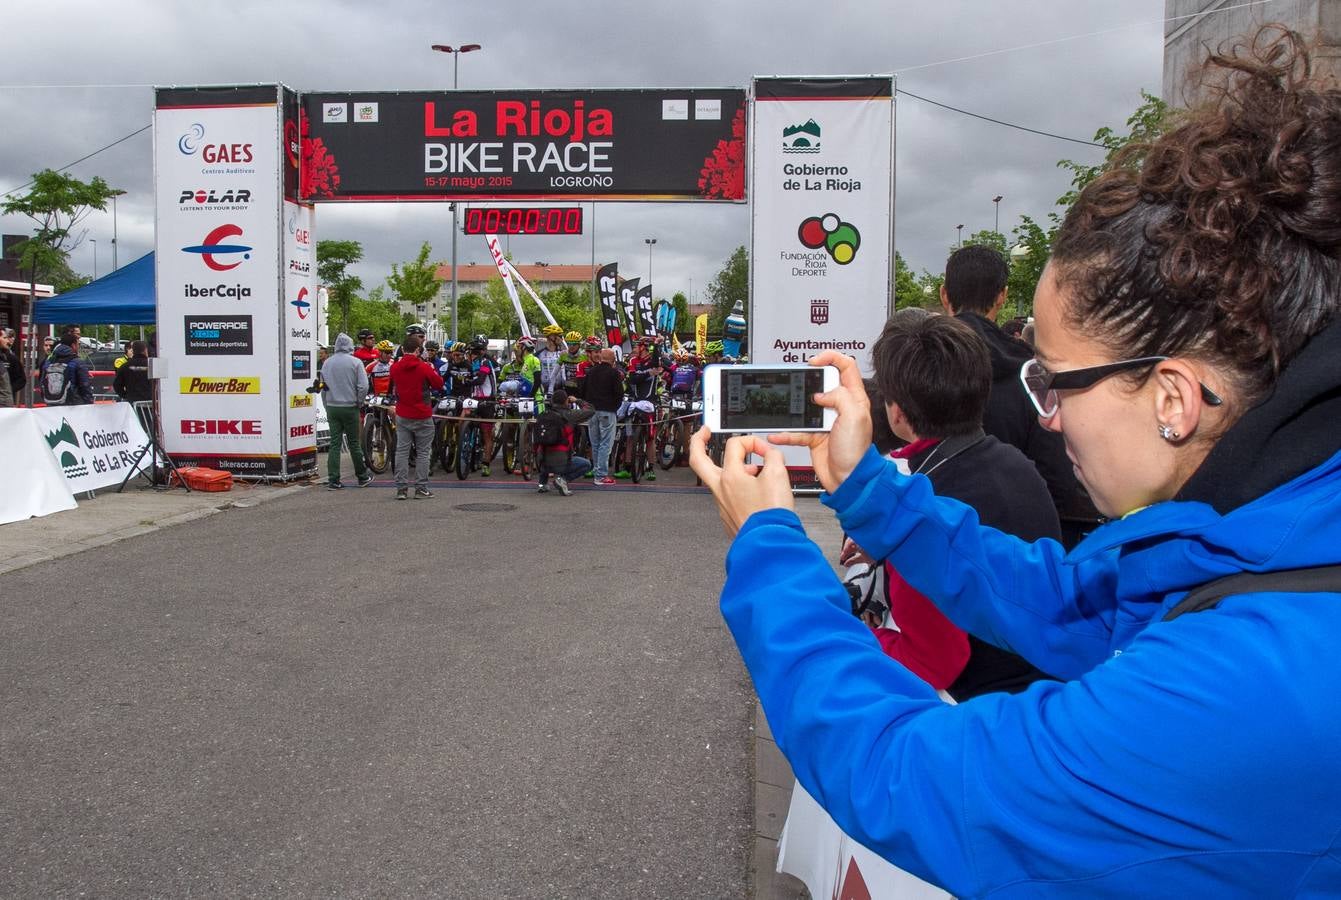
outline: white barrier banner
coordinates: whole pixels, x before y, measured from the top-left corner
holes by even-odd
[[[786,825],[779,842],[778,871],[794,875],[806,884],[812,897],[845,900],[870,900],[874,898],[890,898],[894,900],[948,900],[951,895],[903,870],[895,867],[841,831],[832,819],[800,785],[795,784]]]
[[[0,409],[0,487],[0,525],[75,508],[76,502],[57,462],[43,437],[41,424],[31,409]]]
[[[110,403],[104,404],[40,408],[32,411],[50,455],[61,470],[70,491],[76,494],[99,488],[120,485],[132,471],[149,471],[153,461],[149,453],[144,454],[131,470],[132,461],[150,443],[130,403]]]

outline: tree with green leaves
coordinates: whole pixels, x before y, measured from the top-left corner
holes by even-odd
[[[683,292],[678,292],[673,295],[671,302],[675,311],[676,323],[677,329],[682,331],[687,329],[692,330],[692,323],[690,319],[688,308],[688,299]]]
[[[331,305],[339,314],[339,332],[349,333],[352,303],[363,286],[361,279],[347,272],[348,267],[363,259],[363,249],[359,241],[337,240],[318,240],[316,249],[318,276],[327,290]]]
[[[424,242],[416,259],[401,266],[393,263],[391,275],[386,279],[387,285],[400,302],[414,308],[425,307],[438,293],[442,285],[436,276],[437,265],[428,261],[431,250],[430,243]]]
[[[369,328],[380,339],[388,339],[398,343],[402,338],[405,326],[415,320],[412,315],[402,313],[399,305],[395,300],[387,299],[384,285],[378,285],[369,292],[366,298],[354,296],[350,308],[347,333],[353,334],[362,329]]]
[[[744,308],[748,308],[749,267],[747,250],[742,244],[734,250],[722,268],[714,276],[707,289],[707,295],[712,306],[709,316],[708,329],[710,333],[721,334],[724,320],[730,313],[737,300]]]
[[[33,175],[29,192],[6,200],[0,210],[4,215],[24,215],[36,225],[33,236],[19,243],[16,248],[20,268],[29,275],[29,293],[24,305],[24,318],[31,323],[38,279],[70,272],[67,260],[69,252],[80,244],[85,234],[74,229],[94,210],[105,211],[108,201],[118,192],[98,176],[87,182],[64,173],[46,169]],[[29,370],[35,368],[35,332],[30,328],[24,340],[24,361]],[[33,385],[30,379],[24,401],[31,406]]]

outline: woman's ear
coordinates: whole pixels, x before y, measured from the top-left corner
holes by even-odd
[[[1182,441],[1194,435],[1198,427],[1203,424],[1203,415],[1207,407],[1202,392],[1202,374],[1184,359],[1170,359],[1158,363],[1153,374],[1155,412],[1157,427],[1162,437],[1171,442]]]

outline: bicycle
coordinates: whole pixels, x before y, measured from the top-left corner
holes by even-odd
[[[474,471],[484,464],[483,455],[483,434],[480,422],[471,417],[473,411],[479,407],[479,401],[468,398],[461,400],[462,414],[465,418],[460,423],[458,429],[460,435],[455,458],[455,470],[459,480],[464,480]]]
[[[395,445],[394,400],[378,395],[372,395],[366,399],[361,434],[361,442],[366,465],[376,474],[385,474],[394,458]]]
[[[436,424],[433,449],[434,458],[446,474],[454,471],[460,437],[459,420],[462,410],[461,404],[462,398],[456,397],[448,397],[439,401],[435,408]]]
[[[648,470],[648,452],[652,434],[655,414],[631,408],[626,428],[632,428],[632,436],[624,443],[633,456],[629,461],[629,470],[633,484],[639,483]]]
[[[537,403],[533,398],[506,398],[499,405],[505,417],[515,414],[521,421],[501,424],[501,435],[504,470],[511,474],[518,474],[525,480],[536,467],[535,451],[530,438],[530,424],[528,417],[535,415]]]

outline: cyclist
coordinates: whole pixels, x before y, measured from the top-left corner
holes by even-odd
[[[370,329],[365,328],[358,332],[358,338],[359,346],[354,350],[352,355],[362,363],[364,367],[378,358],[378,352],[375,347],[377,340],[374,332]]]
[[[669,370],[670,378],[669,390],[671,394],[684,395],[694,395],[698,386],[700,369],[695,358],[687,352],[682,350]]]
[[[379,396],[389,396],[392,388],[390,372],[393,359],[394,345],[388,340],[382,340],[376,344],[377,358],[366,365],[365,369],[367,373],[370,393]]]
[[[528,336],[523,336],[516,341],[514,357],[500,371],[498,388],[501,395],[513,395],[527,397],[536,396],[539,387],[541,368],[541,362],[534,354],[536,341]]]
[[[569,347],[563,336],[563,329],[556,324],[548,324],[542,330],[545,342],[536,349],[535,354],[540,366],[540,388],[537,392],[547,397],[551,395],[554,389],[564,386],[562,360],[569,352]]]
[[[578,331],[569,331],[564,337],[568,350],[560,359],[561,372],[558,386],[562,386],[570,397],[577,397],[577,372],[583,360],[581,343],[583,338]]]
[[[649,425],[655,418],[657,388],[659,381],[654,369],[645,366],[638,370],[631,369],[626,377],[625,399],[620,408],[617,418],[625,422],[625,451],[621,466],[614,477],[619,479],[632,477],[629,468],[632,464],[636,437],[635,420],[641,420],[637,427],[649,430],[645,447],[646,462],[644,480],[656,481],[654,470],[655,449]]]
[[[421,353],[422,358],[432,366],[437,373],[445,380],[448,369],[448,362],[441,353],[441,347],[437,341],[429,340],[424,343]],[[445,395],[445,389],[439,393]]]
[[[420,339],[421,347],[426,338],[426,333],[424,327],[418,324],[407,325],[405,334],[406,338],[416,336]],[[401,346],[396,346],[394,353],[394,360],[398,360],[403,354],[403,341]]]
[[[498,386],[493,362],[488,354],[488,338],[483,335],[477,335],[469,344],[471,375],[471,396],[479,402],[475,415],[481,419],[480,426],[483,438],[485,463],[481,468],[481,475],[488,478],[491,474],[488,462],[493,456],[495,405],[496,390]]]
[[[462,398],[472,397],[474,382],[474,374],[468,352],[468,347],[464,342],[456,341],[449,347],[446,370],[447,389],[450,396]]]
[[[660,360],[655,351],[655,338],[649,335],[637,339],[635,351],[629,358],[627,362],[627,371],[631,374],[635,372],[646,370],[651,372],[655,376],[660,374]]]

